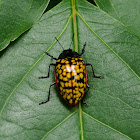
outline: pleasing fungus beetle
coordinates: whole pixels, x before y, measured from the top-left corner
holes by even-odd
[[[86,42],[83,46],[82,52],[79,55],[78,53],[73,51],[70,49],[65,50],[63,49],[63,52],[59,55],[58,59],[49,54],[50,53],[45,52],[46,54],[55,60],[56,60],[56,63],[51,63],[49,66],[48,75],[46,76],[38,77],[41,79],[48,78],[49,76],[50,70],[50,66],[55,66],[55,82],[50,85],[49,89],[49,93],[48,98],[46,101],[39,103],[39,105],[46,103],[50,100],[50,90],[51,86],[55,85],[56,83],[57,87],[57,88],[61,96],[70,106],[75,107],[83,98],[85,94],[86,93],[87,93],[90,87],[89,86],[87,83],[87,75],[86,66],[91,66],[92,71],[93,73],[93,77],[96,78],[102,78],[102,76],[96,76],[94,73],[93,67],[92,64],[85,64],[85,63],[81,57],[85,51]],[[63,48],[62,46],[56,38],[56,39],[61,46]],[[84,101],[83,103],[86,105],[87,105]],[[88,88],[87,90],[86,92],[86,88]]]

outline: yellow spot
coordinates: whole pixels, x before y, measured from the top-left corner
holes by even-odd
[[[73,103],[72,99],[70,99],[69,102],[71,105]]]
[[[78,91],[78,88],[76,86],[75,91]]]
[[[83,70],[84,69],[80,68],[80,72],[83,72]]]
[[[65,65],[62,65],[61,69],[63,69],[61,70],[65,69]]]
[[[66,64],[70,63],[68,62],[70,61],[65,61]]]
[[[60,79],[61,79],[62,81],[63,77],[60,73],[59,78]]]
[[[77,101],[79,100],[75,100],[75,103],[79,102]]]
[[[79,73],[80,73],[79,67],[77,70],[76,68],[76,72]]]
[[[75,67],[76,70],[80,68],[79,67],[77,64]]]
[[[74,95],[76,96],[76,100],[78,96],[78,95],[79,94]]]
[[[63,77],[63,81],[68,81],[67,77]]]
[[[68,87],[68,82],[66,82],[65,85],[65,87]]]
[[[73,85],[75,83],[75,79],[74,79],[71,80]]]
[[[63,88],[64,87],[64,83],[62,82],[60,82],[60,84]]]
[[[84,78],[84,82],[86,82],[86,78]]]
[[[65,100],[67,96],[67,94],[64,94],[63,97]]]
[[[60,87],[60,91],[64,90],[62,89],[64,88]]]
[[[64,94],[66,91],[66,89],[63,89]]]
[[[79,73],[81,74],[79,75],[82,80],[83,77],[83,73]]]
[[[84,88],[78,89],[82,92],[80,93],[84,93]]]
[[[57,62],[60,62],[61,59],[58,59]]]
[[[62,72],[61,68],[58,72],[60,75]]]
[[[70,73],[67,73],[67,76],[65,77],[70,78],[71,77]]]
[[[62,76],[66,76],[66,72],[61,73],[64,75]]]
[[[81,62],[77,62],[77,66],[79,67],[80,63]]]
[[[79,82],[77,83],[76,81],[76,87],[74,88],[78,88],[79,86]]]
[[[77,95],[79,98],[81,95],[81,93],[79,91]]]
[[[69,87],[71,87],[71,80],[68,84]]]
[[[72,71],[72,76],[75,76],[76,74],[76,72],[74,71]]]
[[[66,93],[68,93],[68,94],[72,93],[72,89],[66,89]]]
[[[71,98],[68,94],[67,99],[69,100]]]
[[[76,92],[76,96],[77,94],[78,96],[79,90],[74,91]]]
[[[76,80],[80,80],[80,76],[78,74],[75,78]]]
[[[61,66],[61,64],[58,64],[57,67],[59,70]]]
[[[77,87],[79,85],[77,84],[79,83],[75,82],[75,78],[72,82],[74,88],[76,86]]]
[[[84,84],[84,89],[86,86],[86,84]]]
[[[63,59],[62,58],[61,63],[63,63],[67,60]]]
[[[71,61],[72,63],[76,61],[74,60],[73,58]]]
[[[69,89],[66,89],[66,93],[69,93]]]
[[[82,69],[85,70],[85,65],[84,66],[83,64]]]
[[[70,97],[74,96],[72,95],[74,94],[70,93]]]
[[[78,64],[76,62],[76,61],[70,62],[74,65]]]
[[[80,83],[80,87],[83,87],[83,83]]]
[[[76,98],[77,102],[79,99],[80,98]]]
[[[76,82],[73,82],[73,87],[76,86]]]

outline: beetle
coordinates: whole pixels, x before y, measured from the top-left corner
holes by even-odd
[[[39,105],[47,103],[49,100],[50,102],[50,90],[53,85],[57,85],[57,88],[61,96],[65,101],[67,103],[71,106],[74,107],[81,101],[83,101],[84,104],[87,105],[82,99],[83,99],[84,95],[88,92],[90,87],[87,83],[87,72],[86,67],[90,65],[93,73],[93,77],[96,78],[101,78],[104,76],[96,76],[94,72],[94,70],[92,64],[87,63],[87,65],[81,57],[84,53],[85,51],[86,41],[85,44],[83,46],[82,52],[79,54],[71,49],[64,50],[63,46],[60,43],[56,37],[56,39],[63,49],[62,53],[60,54],[58,58],[53,57],[53,56],[46,52],[45,53],[53,59],[56,60],[56,63],[51,63],[49,66],[48,75],[39,77],[39,79],[49,78],[50,71],[50,67],[53,66],[55,67],[55,82],[54,82],[50,85],[49,90],[48,98],[47,100],[40,103],[39,104]]]

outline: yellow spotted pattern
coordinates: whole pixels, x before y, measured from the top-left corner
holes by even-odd
[[[80,58],[72,58],[68,60],[68,58],[62,59],[57,60],[55,68],[55,77],[57,85],[58,91],[59,89],[60,94],[65,101],[72,106],[76,106],[81,100],[83,97],[85,93],[87,81],[86,72],[85,64],[82,58],[78,57]]]

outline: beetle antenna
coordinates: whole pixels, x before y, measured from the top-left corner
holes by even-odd
[[[62,48],[64,50],[63,46],[62,46],[56,37],[55,38]]]
[[[70,44],[69,50],[70,49],[73,42],[74,34],[73,32],[72,40]]]

